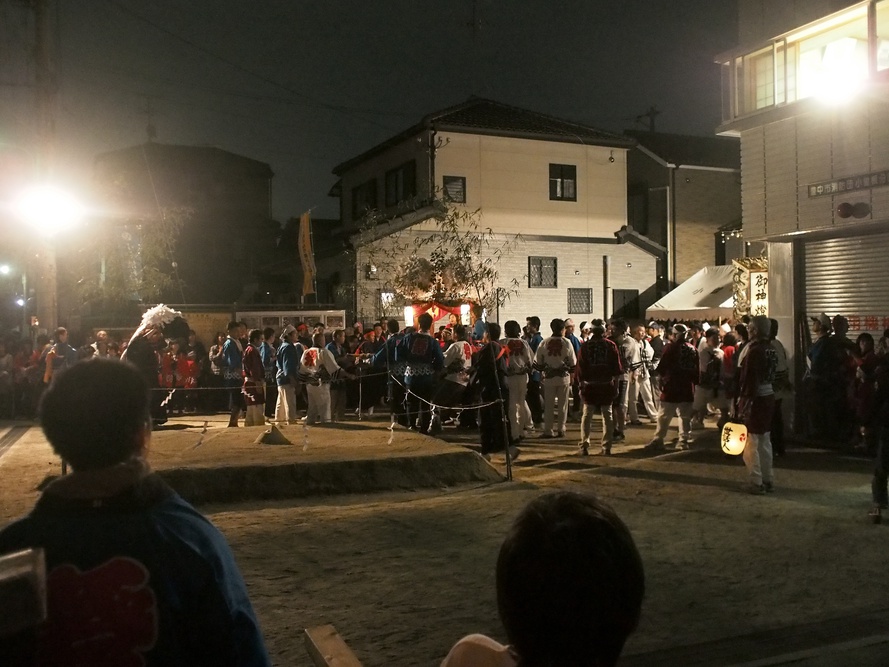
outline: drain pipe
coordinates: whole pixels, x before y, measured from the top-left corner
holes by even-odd
[[[612,304],[610,278],[610,257],[604,254],[603,259],[603,320],[607,321],[610,316]]]

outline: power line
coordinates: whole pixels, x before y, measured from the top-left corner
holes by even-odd
[[[385,126],[368,119],[356,115],[360,113],[368,113],[368,111],[360,108],[327,103],[304,94],[280,82],[246,68],[241,65],[202,46],[193,41],[174,32],[124,5],[117,0],[107,0],[107,2],[133,18],[143,22],[171,37],[239,71],[305,100],[307,104],[313,104],[318,107],[324,108],[358,118],[366,122],[390,130]]]

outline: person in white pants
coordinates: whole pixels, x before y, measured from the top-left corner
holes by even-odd
[[[691,438],[691,429],[690,422],[694,397],[694,389],[700,378],[699,360],[697,351],[686,339],[688,328],[682,324],[675,324],[673,328],[674,339],[664,349],[658,368],[662,383],[661,401],[656,430],[653,438],[646,447],[650,449],[663,449],[667,433],[673,418],[678,412],[680,417],[679,434],[679,449],[688,449]]]
[[[772,384],[778,363],[777,355],[770,346],[769,338],[771,323],[767,316],[754,316],[748,325],[750,340],[745,347],[746,353],[739,369],[738,410],[742,420],[748,429],[748,437],[743,454],[743,458],[748,474],[747,490],[751,493],[759,495],[774,492],[774,479],[772,461],[773,454],[770,436],[770,432],[775,402],[774,392]]]
[[[297,419],[296,400],[296,394],[299,384],[298,376],[300,359],[304,350],[302,345],[297,342],[297,330],[289,323],[282,332],[281,337],[282,343],[278,350],[276,361],[277,370],[276,377],[276,382],[278,386],[278,395],[275,410],[275,423],[296,423]]]
[[[640,424],[637,405],[638,399],[641,398],[646,411],[651,421],[656,421],[659,410],[658,403],[652,389],[651,378],[651,361],[653,357],[653,350],[645,337],[645,328],[642,324],[632,329],[632,337],[638,342],[640,358],[638,367],[631,376],[629,388],[628,415],[631,424]]]
[[[325,338],[323,334],[314,334],[313,339],[313,346],[304,351],[301,359],[299,375],[301,380],[306,384],[307,390],[308,406],[306,418],[306,424],[325,423],[331,422],[331,410],[330,379],[338,373],[344,373],[337,363],[333,355],[325,346]]]
[[[526,341],[521,338],[521,327],[517,321],[512,320],[505,322],[504,329],[505,337],[500,342],[507,350],[508,355],[506,381],[508,392],[507,411],[513,440],[517,441],[522,438],[524,429],[531,427],[532,423],[531,413],[526,401],[526,397],[529,373],[532,369],[533,359],[530,347]]]
[[[543,373],[544,403],[544,426],[541,438],[564,437],[567,422],[568,400],[570,389],[570,377],[576,364],[576,356],[573,346],[564,336],[565,327],[562,319],[556,318],[551,321],[552,336],[540,343],[535,355],[535,367]],[[556,424],[554,431],[554,415]]]

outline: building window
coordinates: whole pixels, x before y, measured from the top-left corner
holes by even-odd
[[[553,288],[557,287],[557,258],[553,257],[529,257],[529,268],[528,272],[529,280],[529,287],[534,287]]]
[[[385,206],[390,207],[394,206],[401,202],[408,200],[416,196],[416,170],[415,161],[412,160],[394,169],[387,171],[385,179]]]
[[[567,313],[572,314],[588,314],[592,313],[592,289],[586,288],[568,288],[568,306]]]
[[[576,201],[576,165],[549,164],[549,182],[550,200]]]
[[[466,203],[466,178],[459,176],[443,176],[443,185],[444,195],[447,200],[454,203]]]
[[[885,39],[889,31],[889,2],[881,0],[876,4],[871,25],[867,3],[861,3],[778,37],[768,46],[733,58],[723,63],[723,118],[727,121],[761,110],[811,97],[822,97],[829,100],[846,97],[859,84],[868,78],[871,70],[880,71],[889,68],[889,42]]]
[[[369,211],[377,208],[377,180],[374,178],[352,189],[352,220],[358,220]]]
[[[378,319],[383,320],[402,317],[404,307],[408,303],[402,298],[398,297],[394,291],[388,288],[376,289],[376,315]]]

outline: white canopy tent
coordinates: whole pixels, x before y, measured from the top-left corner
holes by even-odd
[[[733,265],[705,267],[646,309],[646,318],[657,320],[714,320],[731,318],[733,313],[733,289],[732,285],[736,270]]]

